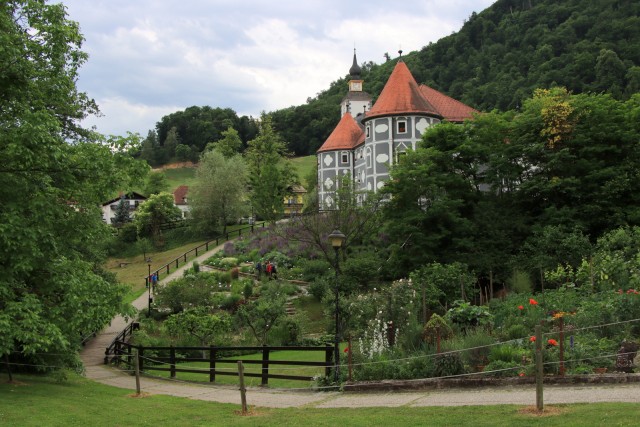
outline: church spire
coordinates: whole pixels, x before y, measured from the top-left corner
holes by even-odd
[[[356,56],[356,50],[354,47],[353,62],[353,63],[350,69],[349,68],[349,73],[353,81],[354,80],[359,80],[362,71],[360,66],[358,64]]]

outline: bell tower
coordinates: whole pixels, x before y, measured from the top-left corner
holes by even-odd
[[[351,67],[349,70],[350,79],[348,83],[349,91],[347,95],[343,99],[341,103],[341,117],[348,112],[359,121],[358,116],[362,117],[365,112],[371,109],[372,103],[372,97],[367,93],[363,91],[363,81],[361,77],[362,70],[357,61],[356,52],[354,47],[353,62]]]

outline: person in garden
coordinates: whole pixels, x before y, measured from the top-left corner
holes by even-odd
[[[256,263],[255,267],[256,271],[256,275],[259,280],[261,277],[263,265],[262,267],[262,260],[260,260]]]
[[[275,281],[276,280],[278,279],[277,274],[277,267],[275,263],[275,262],[271,264],[271,266],[272,270],[271,275]]]
[[[272,269],[273,267],[269,260],[267,260],[266,267],[266,273],[269,280],[271,280],[272,276]]]

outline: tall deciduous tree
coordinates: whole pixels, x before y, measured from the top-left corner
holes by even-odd
[[[78,69],[88,57],[81,51],[82,37],[75,22],[68,20],[63,5],[27,0],[8,0],[0,5],[0,152],[2,159],[0,170],[0,356],[11,358],[28,357],[43,364],[78,366],[74,356],[84,333],[99,330],[118,312],[128,312],[121,300],[127,289],[118,285],[114,277],[102,270],[102,255],[99,242],[109,235],[108,227],[102,223],[99,206],[118,188],[130,188],[134,180],[138,182],[146,171],[130,154],[139,150],[139,136],[105,138],[81,128],[78,120],[98,110],[94,102],[76,88]]]
[[[181,218],[181,212],[179,208],[174,205],[173,195],[167,193],[160,193],[151,196],[143,203],[137,209],[134,220],[139,236],[152,236],[154,243],[157,247],[162,247],[164,243],[162,232],[161,225]]]
[[[163,171],[149,173],[146,179],[144,191],[147,196],[160,193],[167,190],[169,184],[166,175]]]
[[[237,131],[233,127],[229,126],[226,131],[222,131],[222,138],[211,145],[225,157],[229,158],[239,153],[242,147],[242,141]]]
[[[249,177],[252,190],[251,202],[256,213],[265,220],[274,222],[282,216],[284,209],[284,199],[290,192],[290,187],[298,181],[295,170],[285,157],[286,153],[286,146],[272,125],[271,118],[267,115],[263,115],[258,136],[249,142],[247,153],[249,169]]]
[[[246,197],[247,191],[247,170],[244,160],[238,155],[226,159],[217,149],[203,153],[196,175],[196,181],[191,189],[190,203],[192,207],[191,213],[193,218],[202,230],[209,233],[216,231],[220,226],[225,234],[227,223],[237,220],[247,209]]]

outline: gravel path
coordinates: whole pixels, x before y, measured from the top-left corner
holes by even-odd
[[[519,386],[473,389],[456,389],[403,392],[341,392],[295,391],[257,388],[247,388],[247,403],[252,406],[280,408],[293,407],[338,408],[365,407],[391,407],[456,406],[510,404],[534,406],[536,402],[535,387],[530,385]],[[100,383],[130,390],[135,390],[135,378],[127,373],[103,364],[105,349],[126,325],[125,319],[118,317],[85,346],[81,354],[87,377]],[[544,385],[544,404],[607,402],[625,402],[640,403],[640,383],[628,383],[630,384],[574,386]],[[165,379],[159,380],[142,376],[141,381],[141,390],[147,393],[186,397],[192,399],[236,404],[240,405],[240,395],[237,386],[203,385]],[[184,270],[192,265],[191,262],[176,270],[159,283],[163,284],[182,276]],[[146,307],[148,295],[145,293],[132,303],[136,308],[141,309]],[[221,245],[196,258],[201,263],[224,246]]]

